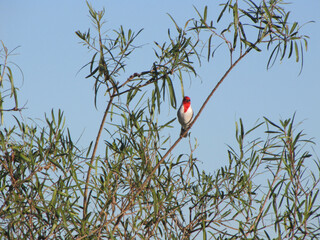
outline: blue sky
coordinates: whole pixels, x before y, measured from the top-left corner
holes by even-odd
[[[95,138],[103,113],[104,102],[101,98],[98,110],[93,106],[93,80],[85,79],[86,71],[78,72],[80,68],[90,60],[91,54],[83,47],[75,34],[77,30],[86,31],[91,25],[85,1],[20,1],[16,0],[6,1],[2,0],[0,11],[0,38],[9,49],[20,46],[16,51],[17,55],[10,59],[22,69],[24,76],[23,83],[19,71],[15,71],[15,82],[20,89],[19,96],[20,107],[26,103],[26,109],[21,113],[24,119],[43,119],[44,113],[49,113],[52,108],[64,110],[67,124],[75,140],[81,136],[79,143],[83,147]],[[275,121],[288,118],[296,111],[297,122],[304,121],[302,127],[309,137],[314,137],[318,147],[320,143],[320,117],[319,110],[320,70],[318,57],[320,56],[320,13],[320,0],[307,0],[303,1],[295,1],[287,7],[292,11],[291,18],[302,23],[312,20],[316,23],[308,24],[302,29],[303,33],[310,36],[309,49],[304,56],[304,70],[299,76],[299,65],[292,59],[277,64],[271,69],[266,71],[267,56],[266,52],[259,54],[255,53],[243,60],[220,87],[192,130],[192,136],[197,138],[199,146],[196,154],[203,163],[200,167],[212,171],[227,163],[226,154],[227,144],[234,145],[235,121],[241,117],[247,129],[254,126],[255,122],[265,116]],[[132,73],[150,69],[153,59],[153,41],[162,42],[167,40],[167,28],[175,28],[167,14],[170,13],[181,25],[188,19],[196,16],[193,6],[194,4],[202,13],[204,5],[208,5],[209,17],[216,18],[220,11],[212,1],[121,1],[90,1],[96,10],[106,7],[106,29],[116,29],[121,25],[136,32],[142,28],[144,29],[136,43],[144,46],[129,60],[127,72],[122,77],[129,77]],[[228,54],[222,51],[219,57],[197,69],[199,76],[186,85],[186,94],[191,97],[193,109],[197,111],[228,65]],[[176,111],[162,112],[162,117],[169,120],[176,116]],[[176,120],[174,129],[170,131],[174,142],[179,132],[179,126]],[[13,124],[13,118],[10,114],[5,117],[5,126]],[[186,142],[181,142],[177,151],[183,152],[186,147]],[[177,90],[177,99],[181,101],[181,93]]]

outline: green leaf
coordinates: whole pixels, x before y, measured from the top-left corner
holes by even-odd
[[[176,108],[176,98],[173,85],[170,77],[167,75],[166,77],[167,83],[169,90],[170,102],[172,107],[175,108]]]
[[[229,5],[230,0],[227,0],[229,1],[225,4],[220,4],[223,5],[224,5],[224,7],[220,13],[218,17],[217,22],[219,22],[224,13],[226,9]]]
[[[241,41],[251,48],[255,49],[256,51],[261,52],[261,49],[260,49],[254,44],[242,38],[241,37]]]
[[[299,52],[297,42],[294,43],[295,47],[296,61],[297,62],[299,62]]]
[[[203,18],[204,24],[207,20],[207,6],[205,6],[204,11]]]
[[[255,23],[257,23],[258,19],[254,17],[248,12],[243,10],[244,9],[239,9],[242,13],[248,17]]]
[[[290,35],[293,33],[298,24],[299,23],[295,22],[294,23],[292,26],[290,31]]]
[[[177,31],[180,33],[181,31],[181,29],[176,22],[172,16],[168,13],[167,14],[173,22],[175,26]]]
[[[234,32],[233,49],[237,48],[236,47],[236,45],[238,37],[238,28],[239,22],[238,9],[238,5],[236,2],[233,7],[233,15],[234,19],[233,24],[234,28]]]
[[[208,48],[207,61],[209,62],[211,54],[211,42],[213,34],[212,36],[211,34],[208,40]]]
[[[263,2],[263,9],[267,15],[269,22],[270,22],[272,17],[269,10],[267,5],[266,4],[264,0]]]
[[[293,41],[290,41],[290,48],[288,58],[290,58],[292,54],[293,50]]]
[[[246,36],[243,26],[241,22],[239,22],[240,31],[244,40],[248,39],[246,37]]]
[[[280,51],[280,44],[282,43],[278,43],[270,55],[267,65],[267,69],[271,68],[272,67],[274,63],[277,58],[278,55]]]

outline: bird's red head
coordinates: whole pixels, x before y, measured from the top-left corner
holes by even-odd
[[[187,96],[186,95],[183,99],[183,103],[190,103],[191,101],[191,99]]]
[[[190,106],[191,104],[191,99],[187,96],[186,95],[183,99],[184,112],[186,112]]]

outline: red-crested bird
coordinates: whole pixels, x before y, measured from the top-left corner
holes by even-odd
[[[186,130],[189,126],[192,121],[193,115],[194,114],[191,105],[191,99],[187,96],[186,95],[183,99],[182,103],[177,113],[178,120],[181,125],[181,129],[180,136],[188,137],[187,136],[187,132],[185,135]]]

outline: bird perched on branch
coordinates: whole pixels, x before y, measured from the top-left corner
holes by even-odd
[[[180,136],[187,137],[187,135],[186,131],[192,121],[193,115],[194,114],[191,105],[191,99],[187,96],[186,95],[183,99],[182,103],[177,113],[178,120],[181,125],[181,129]]]

